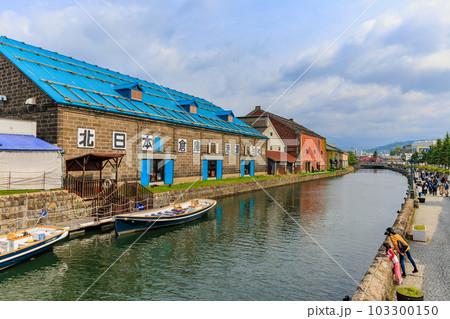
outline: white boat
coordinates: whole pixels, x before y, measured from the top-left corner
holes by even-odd
[[[11,232],[4,235],[0,235],[0,270],[4,269],[31,258],[32,257],[52,248],[55,243],[65,238],[68,234],[68,228],[64,228],[49,226],[38,226],[14,232]]]
[[[200,218],[216,205],[217,201],[210,199],[194,199],[192,200],[156,209],[145,210],[131,213],[116,215],[115,218],[115,230],[118,235],[132,232],[141,231],[163,227],[178,225],[184,223]]]

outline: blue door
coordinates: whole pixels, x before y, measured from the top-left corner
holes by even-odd
[[[150,164],[150,160],[146,159],[142,159],[141,162],[141,184],[144,186],[148,186],[149,184],[150,174],[149,176]]]
[[[250,176],[254,176],[254,161],[252,161],[254,160],[250,161]]]
[[[172,159],[168,159],[170,160],[165,160],[164,175],[164,183],[167,184],[173,184],[173,178],[174,160]]]
[[[222,179],[222,162],[223,162],[222,160],[218,160],[217,163],[217,172],[216,176],[218,176],[215,178],[219,179]]]
[[[203,160],[202,176],[202,180],[207,180],[208,176],[208,162],[207,160]]]
[[[244,177],[245,173],[245,161],[243,160],[241,160],[241,177]]]

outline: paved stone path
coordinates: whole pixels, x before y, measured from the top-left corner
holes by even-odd
[[[450,300],[450,254],[449,250],[450,240],[450,197],[446,197],[427,195],[425,203],[421,203],[419,208],[415,210],[413,224],[418,224],[425,225],[427,232],[427,242],[425,243],[410,240],[411,254],[419,269],[418,273],[412,274],[413,267],[407,258],[405,258],[405,265],[407,275],[400,286],[415,286],[424,292],[425,300],[430,301],[445,301]],[[395,292],[391,299],[396,300]]]

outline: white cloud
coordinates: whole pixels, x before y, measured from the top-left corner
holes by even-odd
[[[393,140],[443,136],[450,120],[449,94],[447,86],[450,81],[450,32],[450,2],[442,1],[406,1],[379,3],[356,25],[274,105],[271,111],[292,118],[332,140],[336,138],[349,144],[353,141],[374,141],[381,137]],[[259,21],[264,15],[270,15],[272,11],[259,9],[257,15],[249,17],[255,11],[242,4],[223,1],[206,2],[126,1],[87,1],[80,2],[144,67],[148,73],[163,85],[208,99],[227,109],[233,109],[236,115],[242,115],[257,105],[270,106],[282,93],[330,44],[338,34],[349,25],[334,26],[313,13],[318,8],[300,7],[295,21],[284,24],[276,16],[267,16],[267,20]],[[59,8],[40,0],[41,4],[18,9],[19,4],[12,4],[0,13],[0,28],[3,34],[19,40],[128,74],[152,81],[75,3],[59,3]],[[314,33],[320,27],[315,44],[303,47],[304,38],[314,39],[314,35],[297,33],[299,29]],[[302,16],[316,24],[303,28],[293,28],[303,23]],[[337,16],[353,8],[353,2],[349,2],[348,7],[333,14]],[[281,3],[273,15],[282,13],[283,8]],[[278,26],[263,21],[280,22]],[[273,30],[283,32],[278,37]]]

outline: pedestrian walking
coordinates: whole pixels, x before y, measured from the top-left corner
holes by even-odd
[[[391,228],[387,228],[385,234],[385,235],[389,235],[390,238],[392,242],[396,252],[399,254],[400,262],[401,267],[403,272],[401,276],[406,277],[405,267],[404,263],[404,259],[405,253],[407,256],[414,268],[413,273],[419,272],[418,271],[418,270],[414,260],[413,259],[410,252],[410,248],[406,241],[398,234]]]
[[[447,180],[444,185],[444,192],[446,197],[448,197],[449,193],[449,185]]]
[[[423,186],[422,190],[424,195],[428,195],[427,194],[428,187],[426,181],[423,185]]]
[[[401,284],[402,280],[402,276],[400,270],[400,265],[399,261],[397,257],[391,248],[391,247],[389,243],[383,243],[383,245],[385,248],[385,252],[388,258],[393,262],[394,266],[394,273],[399,285]]]

